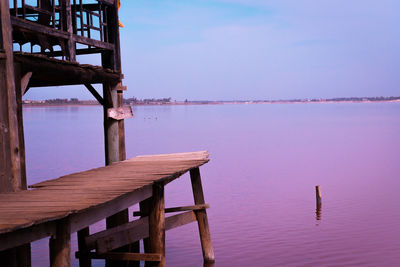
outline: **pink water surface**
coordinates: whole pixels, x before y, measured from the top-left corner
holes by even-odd
[[[212,161],[201,168],[206,201],[212,205],[208,212],[216,258],[215,266],[400,266],[400,194],[399,163],[400,139],[400,103],[341,104],[208,105],[190,106],[140,106],[134,108],[135,118],[126,121],[127,156],[202,150],[209,150]],[[34,107],[24,109],[28,180],[29,184],[70,173],[104,165],[102,126],[102,111],[100,107]],[[167,266],[202,266],[202,257],[196,224],[192,224],[167,232]],[[193,202],[188,175],[166,186],[166,206],[189,205]],[[47,239],[33,243],[33,266],[42,266],[48,263]],[[316,215],[314,185],[321,185],[323,200],[320,218]],[[104,225],[100,223],[91,230],[100,230]],[[96,261],[94,266],[104,266],[103,261]]]

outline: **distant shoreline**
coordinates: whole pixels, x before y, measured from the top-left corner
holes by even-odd
[[[315,99],[307,100],[309,99],[293,100],[259,100],[237,101],[182,101],[160,102],[155,101],[149,102],[139,102],[141,101],[133,102],[125,101],[125,105],[138,106],[155,106],[178,105],[213,105],[236,104],[299,104],[322,103],[395,103],[400,102],[400,97],[391,97],[382,99],[378,98],[370,99],[372,98],[354,99],[355,98],[347,99]],[[94,101],[85,101],[58,103],[50,103],[43,101],[35,101],[25,100],[22,106],[31,107],[45,107],[66,106],[70,107],[89,106],[100,106],[100,104]]]

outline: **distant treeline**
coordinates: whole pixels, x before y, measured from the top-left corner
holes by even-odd
[[[134,97],[130,98],[124,99],[124,104],[130,104],[128,105],[137,104],[167,104],[171,103],[171,97],[167,98],[163,98],[155,99],[157,98],[142,99],[142,100],[135,98],[137,97]]]
[[[260,103],[258,104],[267,103],[307,103],[314,102],[312,103],[323,102],[368,102],[391,101],[400,101],[400,97],[391,96],[387,97],[380,96],[378,97],[348,97],[334,98],[324,99],[320,98],[316,99],[300,99],[278,100],[226,100],[218,101],[200,100],[196,100],[172,101],[171,97],[167,98],[158,98],[138,99],[135,97],[128,98],[123,100],[125,105],[174,105],[197,104],[230,104],[253,103]],[[98,105],[97,100],[80,100],[77,98],[64,99],[60,98],[51,99],[36,101],[38,100],[24,100],[22,104],[39,105]]]

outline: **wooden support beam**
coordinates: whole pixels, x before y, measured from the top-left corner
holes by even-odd
[[[151,198],[149,198],[144,200],[139,203],[140,212],[143,214],[148,214],[145,216],[143,215],[141,215],[141,218],[148,218],[147,215],[148,217],[150,206],[151,208]],[[148,236],[149,230],[148,232],[148,228],[146,232],[147,236],[144,238],[143,239],[143,248],[144,252],[150,252],[150,245]]]
[[[22,77],[20,82],[21,86],[21,94],[23,97],[28,90],[30,88],[28,87],[30,79],[32,76],[32,72],[29,72],[25,73]]]
[[[126,119],[131,118],[134,116],[133,113],[131,106],[122,106],[124,107],[110,108],[107,111],[107,115],[108,117],[118,121]]]
[[[91,252],[86,256],[91,258],[92,259],[104,259],[122,261],[151,261],[158,262],[162,259],[160,254],[152,253],[137,253],[115,252],[111,252],[100,254],[98,254],[94,252]],[[86,255],[77,252],[76,256],[79,258]]]
[[[85,84],[106,83],[115,84],[120,80],[121,74],[117,72],[112,72],[103,68],[89,65],[79,65],[74,63],[43,57],[37,55],[14,53],[14,62],[20,62],[24,72],[34,72],[30,80],[29,85],[31,87],[51,86]]]
[[[98,254],[105,253],[120,247],[149,237],[149,220],[147,216],[142,218],[123,225],[118,226],[114,228],[105,230],[86,237],[85,239],[86,245],[87,250],[95,249]],[[183,213],[174,215],[169,217],[165,218],[165,230],[170,230],[189,223],[196,221],[196,217],[194,211],[188,211]]]
[[[22,244],[28,243],[47,237],[51,235],[55,235],[56,231],[56,226],[54,221],[32,226],[31,227],[18,230],[13,232],[1,234],[0,237],[1,242],[0,243],[0,251],[1,251],[19,246]]]
[[[104,100],[97,91],[91,84],[85,83],[84,85],[95,98],[101,105],[104,105]]]
[[[166,208],[165,210],[165,214],[166,213],[180,212],[192,210],[191,211],[197,210],[201,210],[206,209],[210,207],[209,204],[202,204],[198,205],[184,206],[178,207]],[[135,211],[137,212],[133,212],[133,216],[148,216],[148,213],[143,213],[140,211]]]
[[[58,220],[56,226],[56,234],[51,237],[49,242],[50,254],[50,267],[71,267],[71,257],[70,252],[71,254],[70,240],[71,230],[69,220],[68,218],[63,218],[65,219]]]
[[[152,266],[162,267],[166,267],[165,252],[165,231],[164,194],[164,185],[161,183],[153,183],[153,192],[150,210],[149,211],[149,243],[151,252],[161,254],[161,261],[156,263],[152,264]]]
[[[78,231],[77,235],[78,239],[78,247],[79,251],[88,251],[88,249],[86,245],[85,238],[86,237],[90,235],[89,227],[87,227],[83,229],[79,231]],[[91,261],[91,257],[88,257],[90,256],[86,254],[82,254],[79,258],[79,267],[90,267],[92,266]]]
[[[195,211],[198,224],[199,231],[202,249],[204,261],[207,262],[214,262],[215,258],[212,244],[207,215],[206,210],[202,209],[204,210],[199,210]],[[194,199],[195,204],[197,205],[201,204],[205,204],[204,196],[202,186],[200,173],[199,168],[195,168],[190,170],[190,174],[191,180]]]
[[[11,18],[12,26],[18,28],[24,29],[35,32],[41,34],[58,38],[61,38],[66,40],[69,38],[69,34],[66,32],[55,29],[26,20],[12,16]]]
[[[75,35],[74,34],[73,39],[75,42],[103,49],[108,50],[113,50],[115,49],[115,45],[113,44],[104,42],[78,35]]]

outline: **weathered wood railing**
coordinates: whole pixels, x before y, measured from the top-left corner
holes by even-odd
[[[118,32],[118,9],[116,1],[110,0],[98,0],[94,1],[80,0],[38,0],[36,6],[30,5],[23,0],[14,0],[10,9],[11,20],[13,28],[13,42],[20,45],[20,50],[27,53],[27,49],[22,49],[23,45],[29,44],[31,53],[43,54],[52,57],[61,56],[69,61],[76,61],[76,55],[98,53],[119,49],[118,41],[114,38],[116,30]],[[38,52],[34,48],[37,44],[41,48]]]

